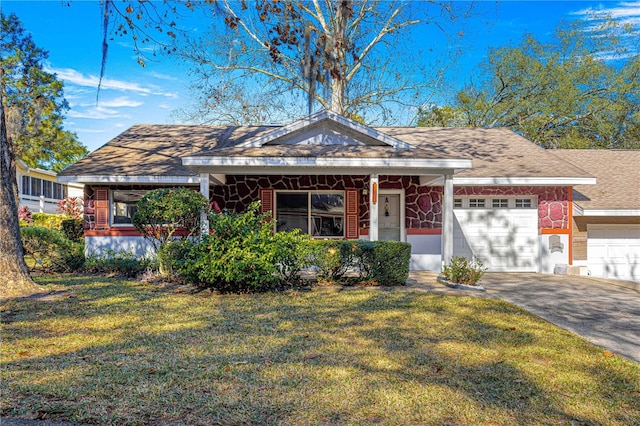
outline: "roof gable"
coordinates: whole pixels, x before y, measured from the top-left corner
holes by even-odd
[[[276,129],[238,145],[237,148],[259,148],[270,145],[309,145],[332,146],[385,146],[400,149],[409,149],[414,147],[401,140],[330,111],[325,110],[304,118],[293,123]]]

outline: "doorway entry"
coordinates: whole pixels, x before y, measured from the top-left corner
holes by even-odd
[[[405,233],[404,194],[402,190],[380,190],[379,194],[378,211],[378,240],[406,241]]]

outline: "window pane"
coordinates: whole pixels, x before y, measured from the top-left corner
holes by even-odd
[[[112,224],[131,224],[132,222],[131,218],[137,210],[136,203],[148,191],[140,190],[130,190],[126,191],[120,190],[114,190],[112,193]]]
[[[312,191],[311,196],[312,236],[329,236],[340,237],[344,235],[344,229],[343,225],[344,215],[344,193],[313,193]]]
[[[532,204],[531,199],[516,199],[515,202],[515,207],[518,208],[531,208]]]
[[[492,207],[495,208],[507,208],[508,206],[508,199],[493,199],[492,202]]]
[[[42,180],[38,178],[33,178],[32,176],[31,181],[31,195],[34,196],[38,196],[42,195]]]
[[[484,208],[485,206],[485,199],[470,199],[469,202],[469,207],[474,208]]]
[[[454,208],[462,208],[462,199],[454,199]]]
[[[22,176],[22,188],[21,193],[25,195],[30,195],[29,188],[29,177],[27,176]]]
[[[284,193],[278,192],[276,195],[276,218],[277,220],[276,231],[289,231],[295,229],[300,229],[302,233],[308,233],[308,193]]]
[[[43,195],[44,193],[45,198],[53,198],[53,182],[44,180],[46,181],[43,181]]]

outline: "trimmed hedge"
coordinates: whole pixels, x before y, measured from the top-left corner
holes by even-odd
[[[313,251],[312,265],[317,268],[317,274],[319,279],[337,282],[350,282],[354,281],[388,286],[405,285],[408,278],[411,249],[411,244],[393,241],[377,241],[373,242],[358,240],[312,240]]]

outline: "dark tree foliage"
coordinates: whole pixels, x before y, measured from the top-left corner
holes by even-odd
[[[63,83],[55,75],[44,70],[43,62],[48,58],[48,52],[36,46],[31,36],[25,30],[15,13],[8,16],[0,13],[0,66],[3,70],[2,85],[3,98],[8,136],[12,141],[15,155],[30,166],[59,171],[80,159],[88,153],[87,148],[79,142],[74,133],[64,130],[63,126],[64,114],[69,108],[63,93]]]

